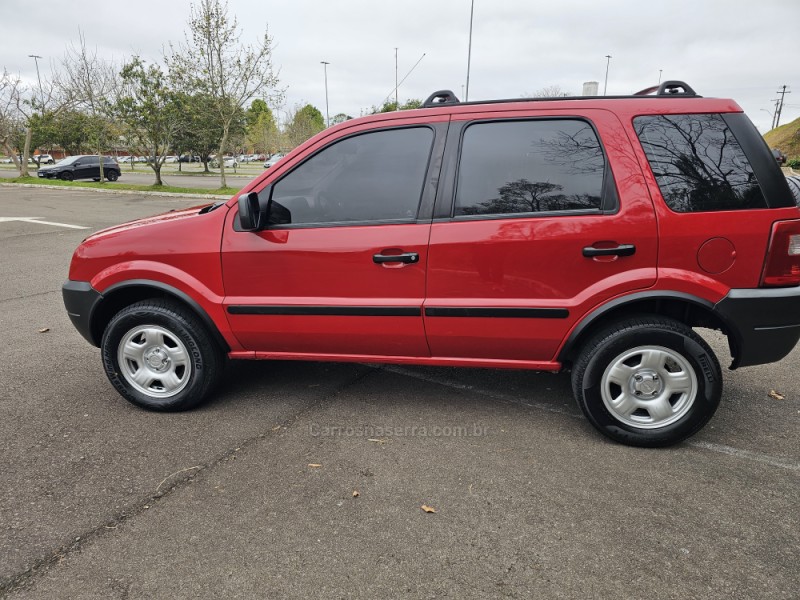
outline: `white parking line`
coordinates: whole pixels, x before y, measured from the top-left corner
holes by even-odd
[[[504,402],[528,406],[554,413],[563,414],[574,417],[580,417],[561,408],[545,403],[526,401],[504,394],[481,389],[459,383],[443,377],[424,375],[400,366],[387,365],[379,368],[384,370],[424,381],[441,385],[452,388],[465,390],[493,398]],[[800,464],[788,459],[714,443],[695,440],[690,440],[684,443],[692,447],[751,461],[800,473]]]
[[[40,217],[0,217],[0,223],[5,222],[11,222],[16,221],[40,224],[80,230],[85,229],[89,229],[89,227],[75,225],[42,220]]]

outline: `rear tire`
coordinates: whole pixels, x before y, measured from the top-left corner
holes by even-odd
[[[796,203],[800,208],[800,177],[796,176],[787,176],[786,178],[790,189],[792,192]]]
[[[108,181],[113,182],[117,181],[119,177],[119,174],[115,171],[109,171],[106,176],[108,180]]]
[[[122,310],[112,318],[103,335],[101,346],[103,366],[110,381],[121,395],[134,404],[146,409],[162,411],[179,411],[196,407],[205,400],[221,378],[224,368],[224,355],[205,327],[194,314],[183,306],[173,301],[152,299],[136,303]]]
[[[615,323],[596,334],[584,346],[573,369],[572,378],[573,391],[579,406],[591,424],[607,437],[627,445],[646,447],[660,447],[673,445],[693,435],[707,423],[718,407],[722,391],[722,375],[719,362],[708,344],[689,327],[677,321],[662,317],[645,315]]]

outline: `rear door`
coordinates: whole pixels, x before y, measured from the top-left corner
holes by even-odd
[[[432,209],[446,125],[396,121],[395,126],[377,130],[359,131],[327,144],[321,142],[304,156],[283,160],[259,191],[261,200],[282,207],[283,221],[259,233],[238,231],[232,216],[224,234],[222,252],[226,310],[232,330],[244,347],[263,356],[331,355],[342,356],[429,356],[421,314],[425,291],[425,272]]]
[[[657,233],[653,206],[640,168],[619,120],[611,112],[587,109],[572,111],[515,111],[453,116],[448,138],[441,192],[437,198],[428,259],[427,292],[424,313],[428,341],[433,356],[546,362],[553,361],[561,341],[586,312],[614,296],[653,285],[656,279]]]

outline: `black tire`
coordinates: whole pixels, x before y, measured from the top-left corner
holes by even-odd
[[[222,352],[205,327],[193,313],[179,304],[169,300],[153,299],[138,302],[122,310],[112,318],[103,335],[101,349],[103,365],[110,382],[125,399],[142,408],[161,411],[179,411],[194,408],[203,402],[214,388],[223,374],[225,358]],[[127,349],[126,357],[122,357],[123,349]]]
[[[74,177],[73,173],[69,171],[65,171],[61,173],[60,172],[59,177],[60,179],[66,181],[71,181],[75,178]]]
[[[796,176],[788,176],[786,177],[789,187],[793,194],[796,203],[800,208],[800,177]]]
[[[695,434],[710,420],[719,405],[722,391],[722,374],[718,360],[707,343],[688,326],[668,318],[646,315],[617,322],[597,333],[585,344],[573,368],[572,377],[573,392],[580,408],[592,425],[607,437],[627,445],[645,447],[661,447],[673,445]]]
[[[119,177],[119,173],[115,171],[111,170],[113,171],[108,171],[106,177],[108,181],[113,182],[117,181]]]

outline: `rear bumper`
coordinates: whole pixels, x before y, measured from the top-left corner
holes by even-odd
[[[95,340],[91,330],[91,319],[94,310],[102,298],[101,294],[92,288],[89,282],[67,280],[62,287],[63,301],[69,317],[75,327],[82,336],[93,345],[99,346],[99,340]]]
[[[733,289],[715,305],[714,309],[727,325],[734,359],[730,369],[779,361],[791,352],[800,339],[800,287],[787,288]]]

